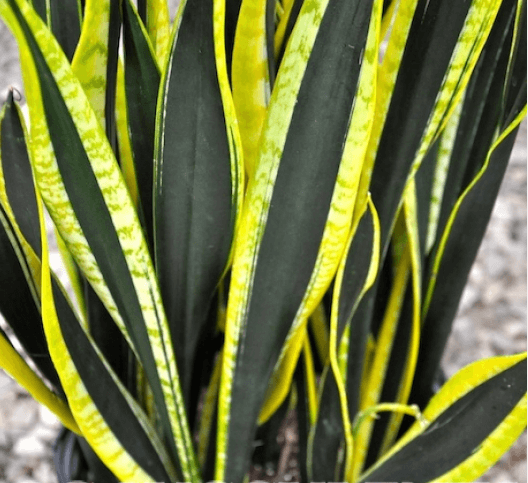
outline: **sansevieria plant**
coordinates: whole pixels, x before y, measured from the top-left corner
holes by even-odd
[[[150,482],[246,481],[254,458],[272,459],[277,451],[276,433],[287,412],[296,414],[299,445],[298,461],[301,481],[473,481],[504,454],[526,427],[526,353],[477,361],[444,382],[440,361],[466,280],[485,230],[526,106],[526,0],[182,0],[173,23],[165,0],[0,0],[0,15],[17,38],[29,115],[23,114],[12,91],[3,107],[0,124],[0,310],[11,330],[0,333],[0,365],[67,427],[55,447],[59,480]],[[50,268],[45,212],[49,214],[73,290],[67,291]]]

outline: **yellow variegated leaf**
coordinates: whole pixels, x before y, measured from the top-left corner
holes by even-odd
[[[85,93],[56,41],[30,6],[21,0],[0,0],[0,12],[15,34],[20,46],[25,85],[33,86],[27,92],[30,111],[33,146],[33,166],[40,192],[56,225],[74,258],[127,339],[131,343],[130,331],[134,330],[136,342],[145,335],[150,347],[141,349],[142,362],[149,362],[151,383],[157,387],[157,403],[159,411],[165,411],[165,431],[179,459],[184,476],[193,482],[198,478],[193,449],[185,414],[168,326],[148,249],[133,204],[110,146]],[[51,108],[54,115],[64,115],[65,111],[70,118],[57,128],[69,129],[76,149],[81,149],[78,169],[84,169],[89,177],[75,182],[93,182],[91,203],[96,199],[104,204],[106,212],[101,214],[114,232],[109,239],[117,241],[119,249],[112,254],[113,264],[108,264],[108,247],[103,248],[98,234],[88,242],[85,233],[89,226],[78,221],[78,211],[91,207],[78,205],[73,209],[71,185],[67,190],[63,176],[66,165],[59,169],[59,157],[55,157],[55,151],[64,147],[52,143],[52,139],[47,118]],[[116,302],[101,271],[101,260],[109,278],[117,260],[125,267],[132,291],[126,296],[131,296],[139,310],[135,316],[128,312],[132,307],[124,307],[121,301]],[[49,106],[50,99],[39,92],[44,88],[53,96],[60,96],[55,105]],[[99,254],[97,261],[93,251],[94,246]],[[114,286],[114,293],[124,288]],[[139,351],[137,344],[130,345]]]
[[[527,398],[526,393],[523,398],[503,421],[486,439],[480,446],[477,451],[463,462],[439,478],[432,480],[436,483],[446,483],[456,481],[475,481],[500,460],[500,459],[521,435],[526,429]]]
[[[43,324],[52,359],[59,375],[73,415],[81,431],[76,431],[84,436],[96,453],[112,472],[122,480],[152,482],[156,481],[143,470],[124,448],[120,442],[115,436],[95,404],[76,368],[62,334],[55,307],[49,263],[49,252],[45,229],[42,229],[42,303]],[[172,468],[165,450],[141,409],[135,401],[126,391],[118,379],[103,360],[107,369],[118,386],[140,422],[167,466]],[[173,469],[171,477],[176,479]],[[100,358],[100,352],[94,347]]]
[[[441,136],[434,176],[433,183],[427,232],[426,251],[429,252],[433,246],[437,233],[437,229],[443,194],[451,157],[451,154],[454,144],[462,110],[463,101],[462,97],[452,114]]]
[[[72,62],[72,69],[79,80],[88,98],[98,120],[104,128],[105,124],[105,113],[107,78],[108,48],[111,0],[87,0],[85,5],[84,20],[82,24],[81,35]]]
[[[116,123],[119,154],[123,175],[134,205],[137,207],[138,203],[138,190],[134,163],[129,131],[128,117],[123,62],[119,59],[118,64],[116,84]]]
[[[361,173],[361,165],[358,161],[364,159],[374,118],[376,74],[382,4],[376,0],[373,7],[367,40],[356,97],[337,179],[327,220],[314,270],[308,287],[276,366],[272,378],[271,391],[268,392],[267,399],[260,416],[262,422],[276,410],[287,395],[286,388],[289,386],[302,345],[302,330],[308,318],[317,306],[336,271],[346,243],[347,234],[350,229],[353,207],[359,185]]]
[[[267,47],[266,18],[266,0],[243,0],[238,19],[232,61],[232,78],[233,98],[239,123],[244,153],[244,160],[247,174],[249,178],[253,176],[258,153],[260,136],[266,115],[267,107],[271,93]]]
[[[408,282],[411,272],[411,257],[409,243],[399,259],[395,274],[394,279],[384,315],[378,334],[376,342],[376,347],[369,373],[367,385],[360,404],[360,410],[363,411],[379,403],[392,348]],[[368,419],[362,427],[355,440],[353,478],[356,479],[361,469],[367,454],[374,421]]]
[[[493,465],[515,441],[526,427],[526,386],[521,375],[526,372],[526,353],[517,355],[495,357],[475,362],[462,369],[449,379],[429,403],[419,419],[391,449],[368,472],[361,476],[360,481],[372,481],[394,471],[401,475],[406,474],[410,475],[417,470],[423,473],[422,478],[429,472],[438,474],[427,481],[473,481]],[[448,461],[442,459],[442,454],[436,446],[440,442],[431,435],[443,431],[444,436],[441,444],[449,444],[444,426],[450,424],[453,419],[462,422],[480,409],[474,406],[478,401],[491,411],[500,411],[496,408],[504,402],[482,399],[482,395],[498,390],[503,384],[504,396],[508,398],[500,412],[509,411],[503,416],[493,415],[494,421],[489,434],[481,433],[475,427],[476,434],[471,436],[474,440],[472,444],[477,446],[472,450],[466,443],[462,443],[463,452],[462,460],[450,467]],[[427,446],[422,447],[422,451],[436,451],[435,462],[431,462],[431,469],[419,466],[406,468],[400,455],[416,450],[416,441],[424,441],[420,445],[424,444],[428,440]],[[457,445],[457,430],[456,424],[452,429],[451,444]],[[475,391],[478,396],[470,397]],[[464,440],[468,439],[470,435],[465,435]],[[502,373],[511,375],[501,377]],[[439,465],[442,469],[433,469]],[[513,390],[511,395],[505,395]],[[481,424],[486,425],[484,419]]]
[[[417,204],[415,181],[413,179],[408,185],[404,193],[404,203],[403,207],[406,230],[409,244],[411,271],[411,280],[413,297],[412,322],[412,326],[407,353],[407,358],[404,371],[400,385],[396,402],[404,405],[407,403],[411,390],[416,367],[420,342],[421,306],[422,294],[421,296],[422,270],[421,266],[420,245],[418,231]],[[403,415],[401,412],[395,412],[391,417],[381,450],[381,455],[389,448],[397,434]]]
[[[170,18],[167,0],[147,0],[147,30],[153,46],[159,65],[164,66],[170,49]]]
[[[527,116],[527,109],[526,104],[522,110],[513,121],[498,137],[492,145],[488,152],[485,162],[479,172],[458,199],[453,208],[443,233],[441,237],[439,247],[433,264],[432,275],[424,295],[424,302],[422,312],[422,319],[426,314],[435,288],[436,276],[438,272],[447,241],[452,227],[458,212],[465,198],[482,177],[487,170],[492,154],[502,142],[521,122]]]
[[[472,72],[486,41],[501,4],[501,0],[487,0],[478,2],[474,1],[467,17],[451,59],[449,67],[446,73],[425,131],[411,171],[411,176],[417,171],[427,151],[433,142],[443,130],[451,115],[459,103]]]
[[[387,47],[382,63],[378,67],[376,90],[376,97],[375,116],[368,147],[363,164],[363,170],[358,191],[356,206],[353,217],[358,218],[363,211],[363,205],[366,201],[376,154],[383,130],[385,119],[389,108],[392,95],[414,14],[418,1],[414,0],[399,2]]]
[[[29,366],[8,341],[0,334],[0,367],[3,369],[31,394],[33,398],[53,412],[65,427],[78,434],[82,434],[67,404],[52,392]]]

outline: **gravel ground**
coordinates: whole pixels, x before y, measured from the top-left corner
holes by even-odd
[[[526,222],[527,140],[525,122],[520,132],[486,235],[470,277],[443,363],[448,377],[468,363],[481,358],[501,354],[510,354],[526,350],[526,259],[527,253]],[[40,407],[12,380],[0,370],[0,483],[57,483],[52,461],[52,445],[60,427],[53,415],[44,408]],[[526,432],[504,458],[480,480],[492,483],[526,481]],[[4,25],[0,22],[0,101],[4,100],[7,87],[11,85],[22,90],[16,47]],[[52,259],[58,260],[58,253]]]

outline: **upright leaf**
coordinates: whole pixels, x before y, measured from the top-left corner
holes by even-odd
[[[0,254],[2,270],[0,279],[2,287],[0,299],[0,311],[28,355],[57,392],[62,394],[60,381],[51,361],[42,328],[39,298],[40,293],[39,266],[40,245],[38,240],[39,222],[35,188],[29,157],[27,138],[23,118],[11,91],[0,115],[0,176],[3,186],[2,201],[0,205]]]
[[[54,39],[28,4],[20,0],[1,0],[0,12],[12,29],[20,45],[25,84],[33,87],[28,93],[34,149],[33,166],[40,192],[56,225],[80,267],[139,356],[151,385],[159,414],[164,438],[184,477],[192,481],[198,479],[194,455],[181,395],[175,360],[170,340],[168,327],[148,250],[131,200],[111,148],[82,88]]]
[[[157,271],[188,408],[197,402],[189,400],[193,369],[200,356],[197,352],[199,341],[206,331],[214,331],[215,327],[206,327],[207,317],[214,293],[227,267],[233,239],[241,189],[239,177],[241,154],[231,140],[229,114],[224,105],[215,57],[215,44],[213,24],[213,1],[188,0],[180,5],[180,14],[176,24],[167,66],[160,89],[156,136],[154,211],[155,231],[155,251]]]
[[[412,401],[424,405],[430,396],[430,382],[437,370],[465,283],[483,237],[513,146],[519,124],[526,113],[526,107],[515,120],[498,138],[488,152],[485,164],[469,186],[459,198],[451,214],[441,239],[440,246],[433,263],[432,273],[428,283],[424,310],[423,334],[418,365],[418,370],[413,388]]]
[[[373,111],[373,89],[381,8],[371,2],[330,2],[316,0],[304,4],[277,78],[263,131],[255,175],[250,181],[236,245],[227,316],[224,362],[220,392],[216,479],[240,482],[246,471],[257,417],[264,398],[268,380],[281,354],[281,348],[289,335],[289,344],[282,350],[285,367],[281,384],[271,384],[281,396],[269,396],[270,406],[265,410],[268,417],[285,397],[302,345],[305,325],[308,317],[318,304],[334,274],[346,242],[360,170],[356,159],[362,159],[368,141]]]
[[[134,5],[130,0],[125,0],[122,4],[124,36],[124,51],[125,55],[124,68],[125,88],[127,107],[127,116],[140,205],[139,214],[144,228],[151,253],[154,249],[153,195],[154,175],[154,152],[156,117],[156,105],[160,82],[160,73],[157,59],[146,30],[141,21]]]
[[[461,95],[490,30],[501,1],[485,0],[461,1],[454,4],[438,0],[427,2],[421,1],[412,23],[390,101],[376,153],[370,186],[373,201],[379,213],[381,226],[383,254],[387,250],[390,234],[405,185],[410,176],[419,166],[425,154]]]
[[[233,96],[239,122],[244,152],[245,167],[249,177],[253,177],[258,152],[260,137],[267,111],[267,107],[271,93],[271,84],[267,43],[267,27],[266,16],[268,0],[243,0],[238,19],[233,53],[232,68],[232,76]]]

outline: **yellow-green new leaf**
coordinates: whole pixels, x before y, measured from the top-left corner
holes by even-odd
[[[255,176],[250,179],[241,224],[237,233],[226,325],[226,342],[220,395],[216,479],[240,481],[243,476],[257,417],[271,372],[277,364],[275,382],[272,386],[276,394],[269,394],[261,421],[274,412],[287,395],[289,384],[302,347],[305,324],[331,282],[344,249],[350,226],[362,159],[367,146],[374,113],[374,88],[377,63],[381,1],[333,2],[315,0],[304,2],[277,76],[261,138]],[[253,388],[247,387],[251,378]]]
[[[266,16],[267,0],[243,0],[237,24],[232,62],[232,80],[233,98],[237,114],[244,151],[244,158],[246,170],[249,178],[253,176],[258,153],[260,137],[267,111],[267,107],[271,93],[267,45]]]

